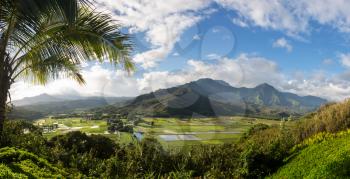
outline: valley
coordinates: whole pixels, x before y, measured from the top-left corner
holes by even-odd
[[[53,96],[46,94],[14,101],[17,106],[12,114],[17,119],[21,116],[33,121],[33,124],[44,130],[43,135],[49,139],[56,136],[76,131],[80,131],[90,135],[102,135],[122,144],[134,143],[144,138],[154,138],[161,143],[165,149],[180,149],[195,145],[205,145],[224,144],[236,142],[239,138],[253,126],[257,124],[280,125],[281,120],[297,120],[303,115],[328,102],[321,98],[310,96],[300,96],[290,93],[279,91],[272,86],[265,83],[252,88],[236,88],[223,81],[205,78],[185,84],[166,89],[161,89],[154,92],[133,97],[109,97]],[[129,130],[125,131],[121,128],[110,130],[108,122],[115,120],[124,126],[128,126]],[[38,113],[42,115],[35,116]]]
[[[236,141],[251,127],[259,123],[270,125],[278,125],[282,122],[276,120],[260,119],[256,118],[242,117],[223,117],[219,118],[193,118],[189,119],[169,118],[145,118],[139,123],[133,127],[134,133],[123,132],[111,133],[108,132],[107,120],[88,120],[81,118],[54,119],[46,118],[34,121],[34,125],[41,127],[57,124],[58,128],[51,131],[44,131],[43,135],[49,139],[55,136],[65,134],[69,132],[76,131],[84,132],[89,135],[102,135],[108,137],[117,142],[123,144],[135,143],[138,139],[134,135],[141,134],[141,138],[146,137],[151,137],[155,138],[167,149],[180,149],[195,145],[208,144],[212,145],[217,144],[231,143]],[[127,122],[125,118],[123,122]]]

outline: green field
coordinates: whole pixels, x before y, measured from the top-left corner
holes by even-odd
[[[280,124],[280,121],[261,119],[250,118],[242,117],[222,117],[218,118],[195,118],[189,119],[167,118],[145,118],[142,123],[138,124],[133,130],[142,132],[146,135],[150,136],[155,137],[162,143],[165,148],[183,147],[188,145],[211,144],[217,144],[230,143],[235,141],[246,131],[253,125],[258,123],[262,123],[270,125],[276,124]],[[158,136],[161,135],[190,135],[200,140],[180,140],[166,141]]]
[[[144,136],[153,137],[157,138],[162,143],[165,148],[181,147],[202,144],[217,144],[230,143],[235,141],[246,131],[255,124],[262,123],[271,125],[276,124],[280,124],[280,121],[240,117],[223,117],[221,118],[195,118],[189,119],[167,118],[144,118],[138,125],[134,127],[134,132],[142,132]],[[130,133],[111,134],[107,133],[107,122],[103,120],[85,120],[81,118],[53,119],[46,118],[35,121],[35,125],[48,125],[56,123],[60,126],[58,129],[51,132],[44,133],[44,135],[50,138],[56,135],[63,134],[72,131],[81,131],[90,134],[99,134],[104,135],[120,143],[126,144],[135,141],[135,140]],[[173,137],[185,137],[184,139],[166,140],[168,136]],[[187,139],[187,137],[192,137],[192,139]],[[165,137],[166,139],[162,138],[161,136]]]

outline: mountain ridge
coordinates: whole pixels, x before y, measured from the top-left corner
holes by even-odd
[[[240,88],[233,87],[226,82],[221,80],[216,80],[205,78],[166,89],[162,89],[149,93],[138,96],[128,105],[115,110],[122,113],[140,113],[149,116],[187,116],[197,114],[207,116],[234,115],[257,114],[274,112],[277,113],[303,114],[315,109],[323,104],[327,103],[327,100],[314,96],[301,96],[291,93],[285,92],[281,92],[271,85],[266,83],[260,84],[253,88],[240,87]]]
[[[273,116],[278,117],[292,115],[301,115],[317,108],[321,105],[327,103],[327,100],[314,96],[300,96],[296,94],[287,92],[281,92],[271,85],[267,83],[263,83],[252,88],[242,87],[234,87],[222,80],[215,80],[208,78],[203,78],[180,85],[164,89],[160,89],[152,92],[134,97],[104,97],[92,96],[88,97],[78,96],[66,96],[43,94],[14,101],[15,107],[18,111],[41,113],[43,115],[89,111],[90,112],[115,113],[129,114],[130,113],[138,113],[147,116],[158,116],[163,117],[200,115],[201,116],[243,115]]]

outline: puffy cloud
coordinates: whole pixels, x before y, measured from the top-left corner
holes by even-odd
[[[307,18],[310,20],[315,20],[321,24],[330,25],[339,30],[343,32],[350,32],[350,11],[349,13],[348,8],[350,5],[350,1],[346,0],[303,0],[299,2],[294,2],[297,9],[299,15]]]
[[[311,74],[311,76],[306,75],[302,77],[302,80],[291,79],[286,83],[282,85],[282,89],[301,95],[312,95],[322,97],[329,100],[334,101],[338,101],[343,100],[350,97],[350,85],[349,81],[343,80],[343,75],[332,75],[316,72]]]
[[[274,30],[286,31],[288,35],[295,35],[301,33],[308,33],[311,29],[310,22],[315,21],[323,25],[329,25],[337,29],[342,32],[350,32],[350,12],[347,10],[350,5],[350,1],[344,0],[300,0],[296,1],[290,0],[248,0],[250,1],[242,0],[216,0],[216,2],[227,8],[234,10],[238,14],[238,18],[234,18],[234,21],[246,25],[251,25]]]
[[[212,54],[208,54],[207,57],[208,59],[213,60],[220,59],[221,57],[221,56],[215,53],[210,53]]]
[[[248,26],[247,22],[246,22],[240,18],[233,18],[232,21],[235,25],[237,25],[241,27],[248,27]]]
[[[11,91],[13,99],[20,99],[24,97],[35,96],[44,93],[62,95],[70,95],[93,96],[135,96],[139,93],[136,81],[133,77],[129,75],[124,71],[104,68],[100,65],[94,65],[82,71],[82,74],[86,81],[86,85],[80,85],[74,81],[67,79],[59,79],[51,82],[44,86],[31,84],[20,81],[16,83],[12,86]]]
[[[144,32],[146,40],[151,44],[151,49],[137,54],[133,57],[135,62],[140,64],[144,68],[151,68],[156,66],[158,62],[164,59],[172,50],[176,42],[178,42],[181,35],[186,29],[192,26],[208,15],[208,12],[216,12],[212,10],[205,11],[202,13],[198,11],[205,8],[210,4],[211,0],[198,0],[194,1],[180,0],[166,0],[168,1],[158,0],[151,1],[143,0],[124,0],[116,2],[112,0],[99,0],[100,5],[112,12],[118,12],[113,14],[123,25],[129,27],[131,32]]]
[[[193,40],[200,40],[201,39],[199,35],[197,34],[193,36]]]
[[[280,38],[278,39],[273,43],[273,47],[278,48],[284,48],[289,52],[291,52],[293,50],[293,46],[284,38]]]
[[[145,73],[142,78],[138,80],[140,88],[146,91],[153,91],[161,88],[165,88],[181,84],[203,78],[209,78],[223,80],[234,86],[242,86],[253,87],[264,82],[268,82],[272,84],[278,84],[283,79],[283,75],[279,71],[277,65],[273,62],[261,57],[246,55],[248,54],[242,54],[235,59],[223,58],[219,59],[216,63],[207,63],[197,60],[188,60],[187,64],[188,64],[187,68],[183,70],[172,72],[164,71],[162,72],[158,71]]]
[[[235,18],[234,21],[239,22],[246,22],[243,24],[247,25],[248,22],[251,25],[257,26],[270,29],[279,30],[284,30],[292,34],[307,30],[307,21],[292,12],[288,5],[289,3],[285,0],[251,0],[247,1],[243,0],[215,0],[224,7],[229,9],[233,9],[238,14],[239,18]]]
[[[348,54],[341,54],[339,55],[340,61],[342,65],[348,68],[350,68],[350,53],[346,53]]]

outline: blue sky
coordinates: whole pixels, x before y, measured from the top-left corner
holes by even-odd
[[[188,59],[196,59],[206,61],[209,54],[215,54],[222,57],[226,56],[232,58],[242,53],[255,54],[275,61],[284,72],[293,72],[297,70],[305,71],[324,70],[331,72],[340,72],[344,69],[339,62],[339,55],[348,52],[350,45],[347,41],[346,34],[339,32],[331,26],[322,26],[312,21],[312,27],[316,29],[309,34],[300,34],[303,39],[289,36],[281,31],[271,30],[260,27],[242,27],[231,22],[238,15],[233,11],[228,11],[223,8],[213,4],[213,8],[218,9],[211,16],[201,21],[185,31],[181,36],[171,54],[168,55],[156,69],[163,70],[172,70],[175,68],[182,68]],[[273,45],[279,39],[285,39],[292,48],[289,52],[286,47],[277,47]],[[326,59],[332,60],[332,64],[323,64]],[[200,41],[192,38],[196,35],[200,37]],[[137,39],[143,39],[142,35],[138,34]],[[180,56],[173,57],[175,52]]]
[[[132,36],[135,46],[132,57],[138,69],[131,77],[120,69],[113,69],[107,64],[84,64],[82,70],[89,85],[82,87],[66,79],[55,81],[44,87],[33,85],[20,81],[13,86],[14,99],[41,93],[60,94],[72,93],[84,95],[132,96],[172,86],[207,77],[226,81],[234,86],[243,86],[252,87],[265,82],[271,84],[280,90],[293,92],[302,95],[316,95],[332,100],[341,100],[350,96],[350,13],[348,9],[350,2],[343,0],[301,0],[297,1],[287,0],[197,0],[192,1],[182,0],[97,0],[97,6],[99,10],[110,14],[122,24],[124,32],[128,33]]]

